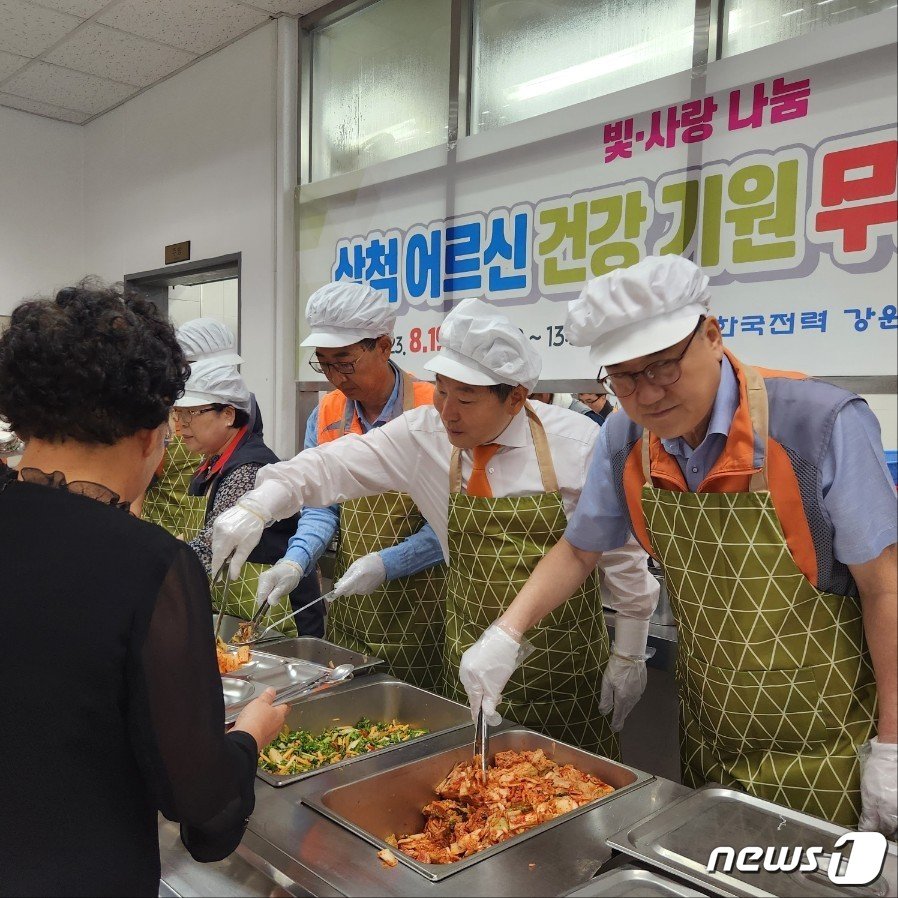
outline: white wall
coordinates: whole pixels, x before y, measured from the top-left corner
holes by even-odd
[[[24,298],[39,294],[46,295],[84,275],[84,239],[82,211],[82,173],[84,130],[78,125],[55,121],[0,106],[0,315],[7,314]]]
[[[245,360],[242,372],[259,401],[266,423],[266,439],[276,451],[275,359],[275,161],[277,70],[277,24],[272,22],[85,126],[85,234],[87,268],[109,279],[164,266],[163,246],[190,239],[192,261],[241,251],[241,354]]]

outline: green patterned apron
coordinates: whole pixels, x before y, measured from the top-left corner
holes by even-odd
[[[710,780],[846,826],[856,827],[860,808],[858,746],[873,735],[876,701],[874,674],[866,646],[858,600],[819,591],[807,580],[792,559],[768,490],[766,458],[746,493],[691,493],[643,487],[642,504],[652,545],[664,567],[667,587],[678,627],[677,673],[680,696],[681,754],[684,783],[694,788]],[[746,368],[750,413],[755,434],[767,445],[767,395],[763,380],[754,369]],[[649,433],[643,435],[643,471],[649,471]]]
[[[548,444],[541,422],[529,405],[525,406],[545,492],[534,496],[495,498],[472,497],[461,492],[461,454],[455,448],[451,460],[448,530],[450,565],[447,576],[446,645],[444,672],[445,695],[466,702],[457,674],[462,653],[502,614],[529,578],[539,561],[564,533],[567,521]],[[617,735],[611,730],[608,718],[598,712],[602,673],[610,655],[597,574],[594,572],[574,595],[527,634],[536,650],[508,681],[500,711],[504,717],[560,740],[617,760],[620,756]]]
[[[202,455],[189,451],[181,438],[173,435],[166,449],[166,456],[162,472],[156,483],[147,490],[142,509],[141,518],[158,524],[174,536],[179,537],[185,533],[184,511],[190,482],[202,459]]]
[[[250,620],[256,607],[255,602],[259,577],[272,566],[247,562],[242,567],[240,577],[229,584],[226,604],[224,610],[225,614],[244,620]],[[189,541],[197,537],[205,525],[207,506],[207,499],[203,496],[185,496],[182,513],[184,540]],[[263,618],[262,625],[265,626],[280,619],[292,611],[288,594],[282,597]],[[224,588],[223,583],[211,584],[212,603],[215,610],[219,612]],[[277,629],[287,636],[294,637],[298,635],[295,619],[291,618]]]
[[[445,564],[436,564],[414,575],[389,581],[369,595],[340,597],[328,610],[327,639],[355,651],[384,659],[393,676],[430,691],[438,690],[441,675],[444,634],[444,592]],[[342,576],[353,562],[364,556],[395,545],[420,530],[425,521],[408,494],[392,491],[376,496],[343,502],[340,507],[340,532],[335,569],[336,578]],[[415,407],[412,379],[403,372],[403,412]],[[354,412],[354,404],[347,401],[338,439],[350,429]]]

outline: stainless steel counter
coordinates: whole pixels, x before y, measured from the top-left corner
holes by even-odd
[[[255,810],[246,836],[233,857],[214,865],[194,864],[179,843],[177,827],[164,821],[159,829],[165,885],[179,895],[223,894],[228,895],[334,895],[353,896],[460,895],[473,896],[530,895],[560,895],[589,880],[612,856],[605,837],[688,794],[692,790],[660,777],[482,862],[434,884],[402,864],[388,869],[376,857],[376,848],[301,803],[304,792],[321,787],[324,778],[337,785],[351,768],[342,768],[278,789],[257,779]],[[406,748],[405,759],[421,757],[458,744],[457,735],[448,733]],[[397,763],[394,753],[365,759],[366,773],[373,773]]]

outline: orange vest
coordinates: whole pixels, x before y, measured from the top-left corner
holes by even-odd
[[[784,448],[771,437],[767,445],[768,483],[772,500],[792,558],[810,583],[818,585],[817,555],[794,468]],[[745,376],[741,364],[729,351],[724,350],[736,374],[739,390],[739,401],[722,454],[699,487],[697,492],[729,493],[748,492],[751,475],[760,469],[755,464],[754,433],[749,412]],[[624,466],[624,492],[635,535],[646,551],[656,557],[650,542],[642,506],[642,489],[646,481],[643,473],[641,441],[637,441],[630,450]],[[659,438],[652,434],[650,440],[651,483],[655,488],[673,491],[688,491],[688,486],[676,460],[666,452]],[[763,378],[807,379],[807,375],[795,372],[756,368]]]
[[[334,390],[326,395],[319,403],[318,428],[318,444],[322,445],[343,436],[344,430],[341,425],[347,410],[347,398],[340,390]],[[403,372],[402,390],[412,385],[413,391],[411,408],[426,405],[432,405],[434,388],[433,384],[421,381],[413,381]],[[363,434],[362,426],[354,409],[350,425],[345,429],[346,433]],[[404,395],[400,398],[405,399]]]

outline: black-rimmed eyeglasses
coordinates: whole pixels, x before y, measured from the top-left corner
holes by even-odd
[[[644,377],[648,383],[657,386],[669,386],[677,382],[681,375],[681,362],[705,318],[700,318],[681,353],[676,358],[662,359],[652,363],[639,371],[633,372],[610,374],[597,377],[597,381],[609,391],[619,398],[625,398],[631,395],[636,391],[639,377]]]
[[[309,359],[309,365],[313,370],[326,376],[331,372],[347,376],[355,373],[355,367],[362,356],[360,355],[350,362],[337,362],[333,363],[325,362],[321,362],[315,355]]]

